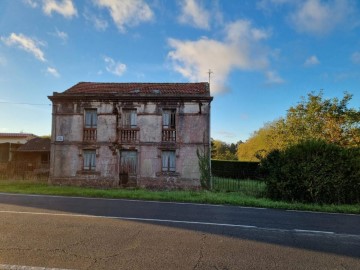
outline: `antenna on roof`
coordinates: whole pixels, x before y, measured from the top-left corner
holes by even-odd
[[[209,69],[209,71],[207,72],[209,75],[209,88],[210,86],[211,74],[215,73],[211,71],[213,70]]]
[[[211,74],[213,73],[211,69],[209,69],[207,73],[208,73],[209,79],[208,81],[210,86]]]

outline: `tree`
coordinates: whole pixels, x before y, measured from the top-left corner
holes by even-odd
[[[307,99],[303,97],[301,101],[296,106],[292,106],[287,112],[286,117],[267,124],[254,133],[244,144],[239,146],[237,153],[239,160],[250,161],[258,160],[257,156],[265,154],[274,149],[282,149],[305,140],[314,139],[319,139],[345,147],[353,147],[360,146],[360,109],[349,108],[349,103],[352,98],[351,94],[345,93],[343,98],[340,100],[336,98],[330,99],[324,99],[322,90],[317,94],[313,92],[307,95]]]
[[[279,131],[283,133],[286,144],[292,144],[309,139],[320,139],[343,146],[347,147],[360,146],[360,111],[353,108],[348,108],[348,102],[352,99],[352,95],[346,92],[341,100],[336,98],[330,99],[323,99],[323,93],[321,90],[319,94],[309,93],[307,101],[304,97],[301,102],[296,106],[289,109],[284,123]]]
[[[212,148],[211,153],[211,158],[213,159],[226,160],[237,160],[237,157],[236,152],[238,144],[243,143],[240,141],[234,145],[234,143],[230,144],[228,144],[222,141],[212,139],[211,144]]]

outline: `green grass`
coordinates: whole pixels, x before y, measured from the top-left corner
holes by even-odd
[[[254,196],[250,194],[251,192],[245,190],[237,192],[213,191],[156,191],[141,189],[102,189],[62,186],[49,186],[43,182],[31,182],[22,180],[16,181],[0,181],[0,192],[14,193],[31,194],[56,195],[67,196],[89,197],[106,198],[115,198],[134,199],[164,201],[185,202],[197,203],[220,204],[255,207],[261,207],[283,209],[344,213],[360,214],[360,204],[350,205],[324,205],[297,203],[292,203],[280,201],[273,201],[269,199]],[[259,185],[262,190],[264,188]]]
[[[242,195],[258,197],[256,198],[264,197],[265,192],[266,184],[262,181],[247,179],[236,179],[217,177],[213,177],[213,189],[217,191],[228,192],[238,192],[244,194]]]

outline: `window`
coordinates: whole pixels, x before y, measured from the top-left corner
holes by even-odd
[[[129,110],[124,110],[123,122],[123,126],[127,128],[135,128],[137,125],[137,113],[136,109],[127,109]]]
[[[162,171],[165,172],[175,172],[175,151],[162,151]]]
[[[84,170],[89,171],[95,171],[96,165],[96,150],[83,150],[84,164]]]
[[[163,110],[163,128],[170,129],[175,129],[175,120],[176,110],[172,109],[173,110]]]
[[[95,109],[86,109],[85,112],[85,128],[96,128],[97,126],[97,110]]]

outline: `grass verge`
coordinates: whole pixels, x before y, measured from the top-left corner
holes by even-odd
[[[197,203],[219,204],[254,207],[260,207],[282,209],[326,212],[360,214],[360,204],[350,205],[321,205],[315,204],[293,203],[279,201],[275,201],[265,198],[261,198],[245,194],[244,192],[202,191],[156,191],[141,189],[101,189],[65,186],[49,186],[45,183],[33,183],[26,181],[0,181],[0,192],[11,193],[33,194],[52,195],[88,197],[103,198],[114,198],[165,201]]]

